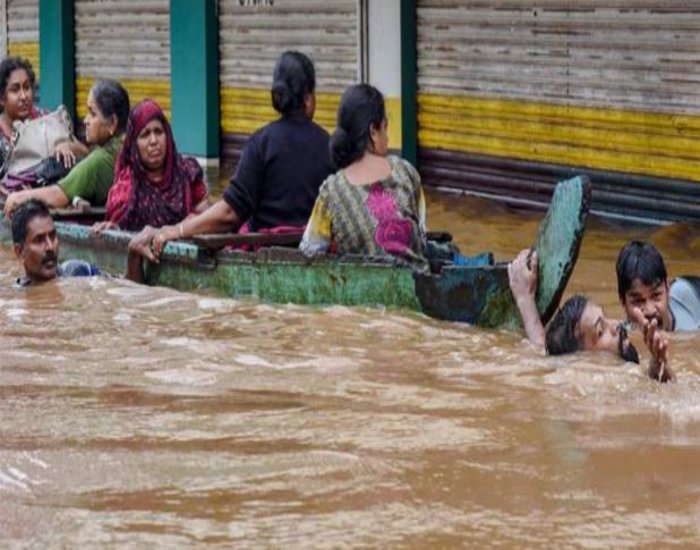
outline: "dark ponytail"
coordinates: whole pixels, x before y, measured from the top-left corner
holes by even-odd
[[[303,113],[305,97],[309,94],[313,94],[315,89],[315,71],[312,61],[305,55],[296,51],[286,51],[281,55],[276,64],[273,75],[273,82],[271,92],[272,104],[275,110],[284,116],[288,116]]]
[[[337,115],[337,127],[331,138],[330,149],[332,160],[338,169],[344,168],[362,157],[370,142],[370,127],[379,128],[386,117],[383,96],[376,88],[367,84],[358,84],[350,87],[343,93]]]
[[[104,117],[109,118],[114,115],[117,120],[117,131],[120,133],[125,132],[130,111],[130,103],[128,94],[120,83],[111,79],[97,79],[91,89],[93,97]]]

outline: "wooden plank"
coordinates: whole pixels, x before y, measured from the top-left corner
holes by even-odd
[[[59,221],[69,221],[82,222],[82,223],[91,221],[96,222],[104,220],[106,213],[106,208],[102,207],[93,207],[82,210],[71,208],[60,208],[51,210],[51,214],[54,220]]]
[[[301,241],[303,232],[292,232],[275,234],[270,233],[222,234],[197,235],[189,239],[202,248],[215,249],[231,246],[251,245],[256,246],[268,246],[291,245],[297,246]]]

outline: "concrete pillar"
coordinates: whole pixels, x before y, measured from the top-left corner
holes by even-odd
[[[75,37],[74,0],[39,0],[39,50],[41,74],[40,103],[42,107],[53,110],[60,104],[65,105],[71,116],[75,118]]]
[[[170,0],[171,66],[171,111],[173,132],[180,152],[204,159],[207,164],[217,164],[219,155],[220,132],[218,25],[216,2],[209,0]]]

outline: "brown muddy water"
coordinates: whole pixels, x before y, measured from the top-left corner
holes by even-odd
[[[700,335],[672,335],[672,360],[679,382],[663,386],[643,378],[639,368],[596,353],[549,359],[518,334],[477,329],[400,311],[337,307],[274,306],[146,287],[104,278],[66,280],[21,292],[10,285],[20,273],[8,246],[0,248],[0,504],[0,537],[3,547],[160,547],[315,548],[378,547],[423,548],[465,546],[622,548],[627,547],[697,547],[700,543]],[[593,218],[568,292],[585,291],[618,316],[613,263],[621,244],[633,237],[651,238],[663,250],[671,274],[700,273],[700,231],[683,226],[660,228],[625,227]],[[489,249],[504,260],[532,242],[541,213],[518,213],[477,199],[430,194],[429,228],[451,230],[467,254]]]

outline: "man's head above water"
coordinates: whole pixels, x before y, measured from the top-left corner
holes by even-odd
[[[669,287],[667,279],[667,273],[662,256],[656,248],[649,242],[631,241],[622,248],[618,256],[616,266],[619,300],[627,316],[631,320],[633,308],[639,308],[646,319],[650,322],[655,319],[659,327],[667,331],[672,330],[672,321],[669,308]]]
[[[23,268],[27,279],[32,283],[48,281],[56,277],[58,272],[58,260],[59,244],[54,224],[47,206],[41,201],[34,199],[29,199],[16,208],[12,218],[12,231],[15,253]]]
[[[548,354],[553,355],[559,355],[583,350],[596,351],[609,351],[628,361],[639,363],[639,356],[636,349],[629,341],[627,332],[620,322],[608,318],[600,307],[582,295],[575,295],[566,302],[558,311],[545,330],[545,347]]]

